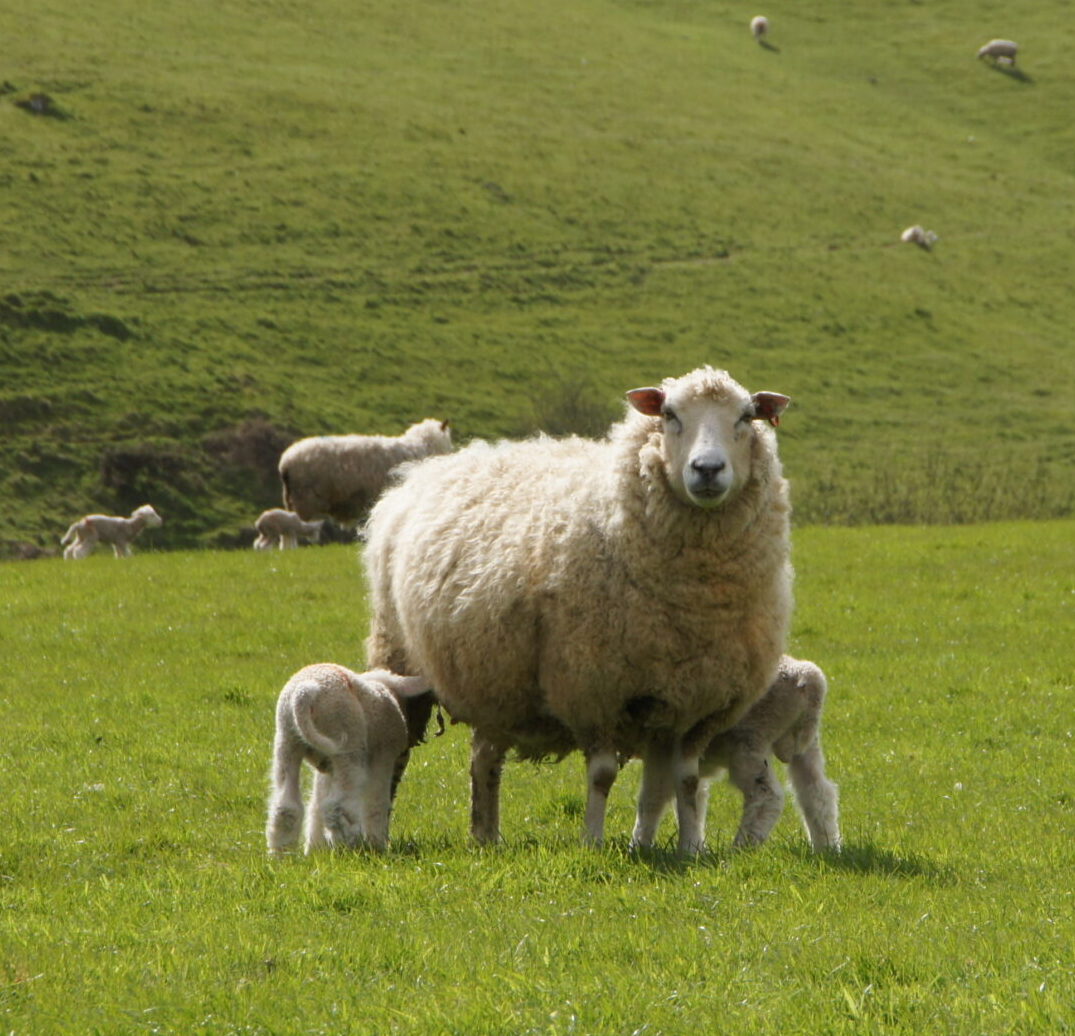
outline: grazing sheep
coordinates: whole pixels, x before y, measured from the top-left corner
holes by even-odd
[[[931,249],[934,243],[938,240],[938,235],[934,232],[925,230],[921,225],[914,225],[905,229],[901,235],[901,241],[905,243],[913,243],[927,250]]]
[[[768,33],[769,29],[769,22],[766,16],[759,15],[752,18],[750,25],[751,32],[755,40],[761,41]]]
[[[306,817],[305,852],[326,846],[351,848],[362,844],[382,850],[387,842],[391,807],[395,789],[409,746],[408,726],[399,700],[419,695],[428,690],[428,682],[418,676],[401,676],[380,670],[358,674],[338,664],[322,663],[305,667],[289,679],[277,699],[271,794],[266,831],[268,850],[277,854],[296,843],[305,816],[299,777],[304,759],[317,771]]]
[[[781,814],[785,792],[769,760],[774,755],[786,764],[798,807],[814,851],[840,848],[841,840],[838,823],[838,789],[824,774],[825,763],[820,744],[820,719],[828,684],[822,670],[813,663],[785,656],[772,685],[735,726],[715,736],[703,753],[699,769],[704,787],[700,797],[703,820],[710,779],[725,770],[744,798],[743,813],[733,846],[741,847],[763,843]],[[662,814],[672,796],[672,789],[649,786],[640,799],[633,844],[651,845]]]
[[[703,367],[679,379],[626,393],[632,408],[603,441],[538,438],[493,446],[483,443],[411,466],[372,510],[366,555],[371,595],[370,663],[400,672],[423,671],[452,718],[472,726],[472,835],[483,843],[499,837],[499,780],[508,749],[530,759],[582,750],[589,775],[584,836],[593,844],[602,841],[607,798],[622,755],[640,755],[651,780],[674,780],[681,850],[694,853],[702,847],[697,802],[700,752],[716,732],[731,726],[768,687],[781,657],[791,612],[788,497],[772,430],[789,399],[775,392],[748,393],[725,372]]]
[[[129,557],[131,553],[130,543],[147,527],[158,527],[162,525],[162,519],[150,504],[139,506],[128,518],[95,514],[84,516],[69,527],[61,541],[65,548],[63,555],[65,559],[83,559],[92,554],[100,542],[111,544],[116,558]]]
[[[255,550],[268,550],[278,546],[280,550],[297,548],[300,536],[314,542],[320,535],[324,520],[306,522],[293,512],[280,509],[270,509],[263,512],[254,523],[258,534],[253,546]]]
[[[452,446],[448,422],[434,419],[427,419],[410,427],[400,436],[353,435],[321,436],[302,439],[290,445],[282,454],[279,465],[285,507],[307,521],[317,518],[331,518],[343,525],[351,525],[364,518],[369,508],[384,489],[392,469],[404,462],[450,452]]]
[[[1018,46],[1015,42],[1003,39],[993,39],[979,48],[977,55],[979,59],[989,57],[993,59],[994,64],[1003,63],[1015,67]]]

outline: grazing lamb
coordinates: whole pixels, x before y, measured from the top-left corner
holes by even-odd
[[[370,507],[385,488],[391,471],[401,463],[452,451],[449,422],[427,419],[410,427],[401,436],[351,435],[320,436],[302,439],[290,445],[282,454],[279,465],[285,507],[307,521],[317,518],[331,518],[341,524],[352,525],[364,518]]]
[[[979,59],[988,57],[993,59],[993,64],[1002,63],[1015,67],[1018,46],[1015,42],[1003,39],[993,39],[979,48],[977,55]]]
[[[361,844],[380,850],[387,844],[392,799],[409,747],[409,731],[399,699],[414,697],[428,691],[428,682],[420,676],[401,676],[380,670],[358,674],[340,665],[323,663],[305,667],[289,679],[277,700],[271,795],[265,832],[269,851],[277,854],[296,843],[305,814],[300,785],[301,764],[305,759],[316,771],[305,826],[305,853],[324,846],[353,848]]]
[[[938,239],[938,235],[931,230],[927,231],[921,225],[914,225],[905,229],[901,235],[901,241],[905,243],[913,243],[927,250],[931,249],[933,245]]]
[[[838,789],[824,774],[825,763],[820,744],[820,719],[828,684],[822,670],[813,663],[784,656],[773,684],[734,727],[715,736],[703,753],[699,769],[704,785],[700,794],[703,823],[710,779],[725,770],[744,798],[742,818],[733,844],[739,848],[764,842],[781,814],[785,792],[769,761],[773,754],[788,766],[788,772],[813,850],[840,849],[841,841],[838,823]],[[646,787],[647,801],[640,800],[633,844],[650,845],[662,814],[672,796],[672,788]]]
[[[65,559],[82,559],[92,555],[99,542],[111,544],[116,558],[129,557],[131,553],[130,543],[147,527],[152,528],[162,526],[163,520],[150,504],[139,506],[128,518],[93,514],[84,516],[69,527],[61,541],[65,548],[63,555]]]
[[[256,520],[255,525],[258,535],[252,547],[257,550],[268,550],[278,546],[280,550],[297,548],[300,536],[314,542],[320,535],[324,520],[306,522],[293,512],[277,508],[264,511]]]
[[[695,853],[702,847],[697,798],[700,753],[715,733],[732,725],[769,686],[781,657],[792,608],[788,496],[772,429],[789,400],[783,394],[747,391],[724,372],[706,366],[676,380],[626,393],[631,408],[603,441],[539,438],[493,445],[482,443],[410,466],[372,510],[365,554],[371,592],[370,665],[427,675],[452,719],[472,726],[472,835],[482,843],[499,837],[499,785],[504,757],[512,747],[523,757],[563,756],[578,748],[585,754],[589,779],[584,835],[592,844],[602,841],[607,796],[618,772],[618,756],[639,755],[651,781],[675,781],[680,849]]]
[[[769,29],[769,22],[766,16],[759,15],[752,18],[750,25],[751,32],[755,40],[761,41],[768,33]]]

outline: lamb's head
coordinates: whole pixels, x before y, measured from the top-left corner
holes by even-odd
[[[720,507],[749,477],[752,443],[757,432],[751,422],[762,420],[774,425],[790,401],[788,396],[772,392],[757,392],[752,395],[726,373],[706,366],[677,379],[666,379],[661,386],[635,389],[627,393],[628,402],[640,413],[661,420],[661,456],[668,482],[675,495],[686,504],[702,508]]]
[[[443,454],[450,453],[452,449],[450,421],[433,418],[428,418],[409,427],[404,434],[404,438],[410,439],[423,444],[429,454]]]
[[[163,520],[151,505],[146,504],[139,507],[133,512],[132,517],[141,519],[146,527],[158,527],[163,524]]]

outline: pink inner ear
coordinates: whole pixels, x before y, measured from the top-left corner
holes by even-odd
[[[765,420],[775,427],[779,424],[779,418],[790,402],[790,397],[779,393],[769,392],[759,392],[754,394],[752,398],[754,403],[756,418]]]
[[[647,416],[660,416],[665,397],[664,393],[661,389],[653,387],[646,387],[627,391],[626,397],[630,404],[638,411]]]

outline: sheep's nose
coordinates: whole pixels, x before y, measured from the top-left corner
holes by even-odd
[[[714,480],[726,467],[726,461],[719,459],[709,459],[697,458],[692,460],[690,465],[693,471],[702,478],[708,481]]]

